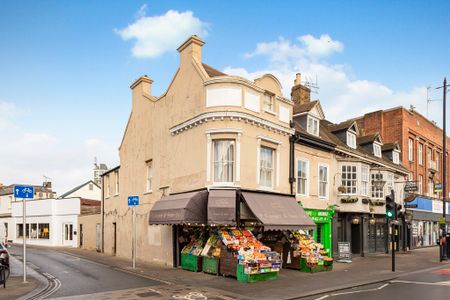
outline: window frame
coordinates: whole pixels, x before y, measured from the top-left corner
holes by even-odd
[[[423,145],[424,144],[420,143],[418,145],[418,163],[419,165],[423,165]]]
[[[382,156],[381,145],[377,143],[374,143],[373,146],[373,150],[374,156],[381,158]]]
[[[230,138],[218,138],[212,140],[212,154],[211,166],[210,166],[212,170],[212,181],[213,185],[218,185],[227,186],[234,185],[236,181],[236,150],[237,152],[236,146],[237,144],[236,139]],[[233,147],[233,155],[232,162],[231,160],[232,166],[232,180],[230,181],[217,181],[216,179],[215,164],[216,166],[215,153],[215,147],[217,142],[223,142],[225,141],[229,141]],[[228,165],[230,162],[228,161],[227,162]]]
[[[329,179],[329,171],[330,169],[328,164],[323,163],[319,163],[318,166],[318,171],[317,175],[318,179],[318,198],[321,199],[329,199],[329,188],[330,184]],[[326,170],[326,180],[325,182],[321,180],[320,172],[321,168],[325,168]],[[321,184],[322,184],[325,183],[325,195],[321,195]]]
[[[259,148],[260,155],[259,156],[259,173],[260,171],[259,178],[259,186],[262,188],[274,189],[275,183],[275,174],[276,170],[275,165],[276,149],[275,149],[271,147],[261,145]],[[271,151],[271,168],[266,168],[269,170],[271,169],[270,181],[270,185],[271,186],[262,184],[262,179],[261,181],[263,168],[262,159],[262,153],[263,149]]]
[[[309,189],[310,173],[310,169],[309,160],[304,158],[299,158],[297,159],[296,172],[296,179],[297,183],[296,188],[296,194],[300,196],[309,196]],[[300,179],[301,179],[299,175],[300,166],[299,162],[305,163],[305,179],[304,177],[305,184],[305,188],[304,193],[300,193],[299,185],[300,183]]]
[[[372,199],[383,199],[385,194],[384,187],[380,188],[375,188],[375,187],[372,183],[371,186],[371,194],[370,194]],[[384,180],[384,175],[385,174],[376,172],[377,173],[371,173],[371,181],[378,180]]]
[[[153,191],[153,159],[151,159],[146,161],[146,193],[152,193]]]
[[[418,191],[420,195],[423,195],[423,175],[418,175]]]
[[[114,172],[115,176],[115,195],[118,195],[119,193],[119,172],[117,171]]]
[[[355,149],[357,148],[356,143],[356,134],[350,131],[347,131],[346,134],[346,143],[350,148]]]
[[[346,188],[346,192],[340,194],[343,195],[358,195],[358,166],[355,164],[343,164],[340,166],[341,176],[341,185]],[[351,178],[352,179],[345,179],[346,182],[353,182],[354,180],[355,184],[354,187],[352,185],[348,186],[343,184],[344,182],[344,175],[343,177],[344,172],[343,170],[344,166],[347,170],[348,167],[352,168],[350,173],[348,173],[346,169],[346,175],[347,174],[355,174],[355,179]],[[354,188],[355,192],[348,192],[348,189],[352,189]],[[354,167],[355,171],[353,173],[353,169]]]
[[[316,118],[310,115],[307,115],[307,132],[315,136],[319,136],[320,128],[319,130],[320,123],[319,119]],[[312,127],[312,133],[310,130],[310,124],[312,124],[311,129]]]
[[[409,138],[408,141],[408,159],[411,163],[413,161],[414,153],[413,154],[414,150],[414,140],[411,138]]]
[[[394,150],[392,154],[393,160],[394,163],[396,164],[400,164],[400,154],[399,152]]]
[[[105,179],[105,197],[110,197],[110,174],[108,174],[104,177]]]
[[[362,165],[361,168],[361,195],[366,197],[369,196],[370,177],[370,170],[369,166],[365,165]]]
[[[265,91],[263,98],[263,111],[268,112],[274,113],[274,95],[270,93],[266,92]],[[266,99],[269,99],[270,101],[269,105],[267,107],[267,103]]]

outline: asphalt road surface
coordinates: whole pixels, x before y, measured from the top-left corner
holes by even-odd
[[[163,284],[157,281],[126,273],[108,266],[107,266],[50,249],[36,248],[29,247],[27,250],[27,258],[28,266],[43,274],[48,274],[57,278],[61,284],[59,288],[56,292],[48,297],[51,298],[89,294],[110,291],[155,286]],[[9,250],[12,255],[21,260],[22,258],[22,248],[13,246]]]
[[[346,290],[338,291],[331,293],[307,298],[318,300],[357,300],[355,299],[373,300],[377,299],[390,300],[406,299],[411,300],[446,300],[450,299],[450,267],[446,266],[439,269],[425,271],[399,277],[395,280],[388,282],[384,282]]]

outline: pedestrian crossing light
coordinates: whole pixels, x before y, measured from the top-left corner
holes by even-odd
[[[395,210],[396,206],[395,201],[391,193],[390,195],[386,196],[386,217],[389,219],[394,219],[395,217]]]

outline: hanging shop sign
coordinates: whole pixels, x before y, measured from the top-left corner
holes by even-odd
[[[409,181],[407,182],[406,182],[404,187],[404,191],[409,193],[413,193],[418,191],[418,187],[415,181]]]
[[[442,183],[435,183],[434,188],[435,193],[442,192]]]

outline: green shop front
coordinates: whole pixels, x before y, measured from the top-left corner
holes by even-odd
[[[304,208],[305,211],[313,221],[316,225],[316,227],[311,235],[313,236],[315,241],[324,245],[324,250],[327,250],[330,256],[332,255],[332,220],[334,213],[334,209],[332,208],[328,210],[308,209]]]

